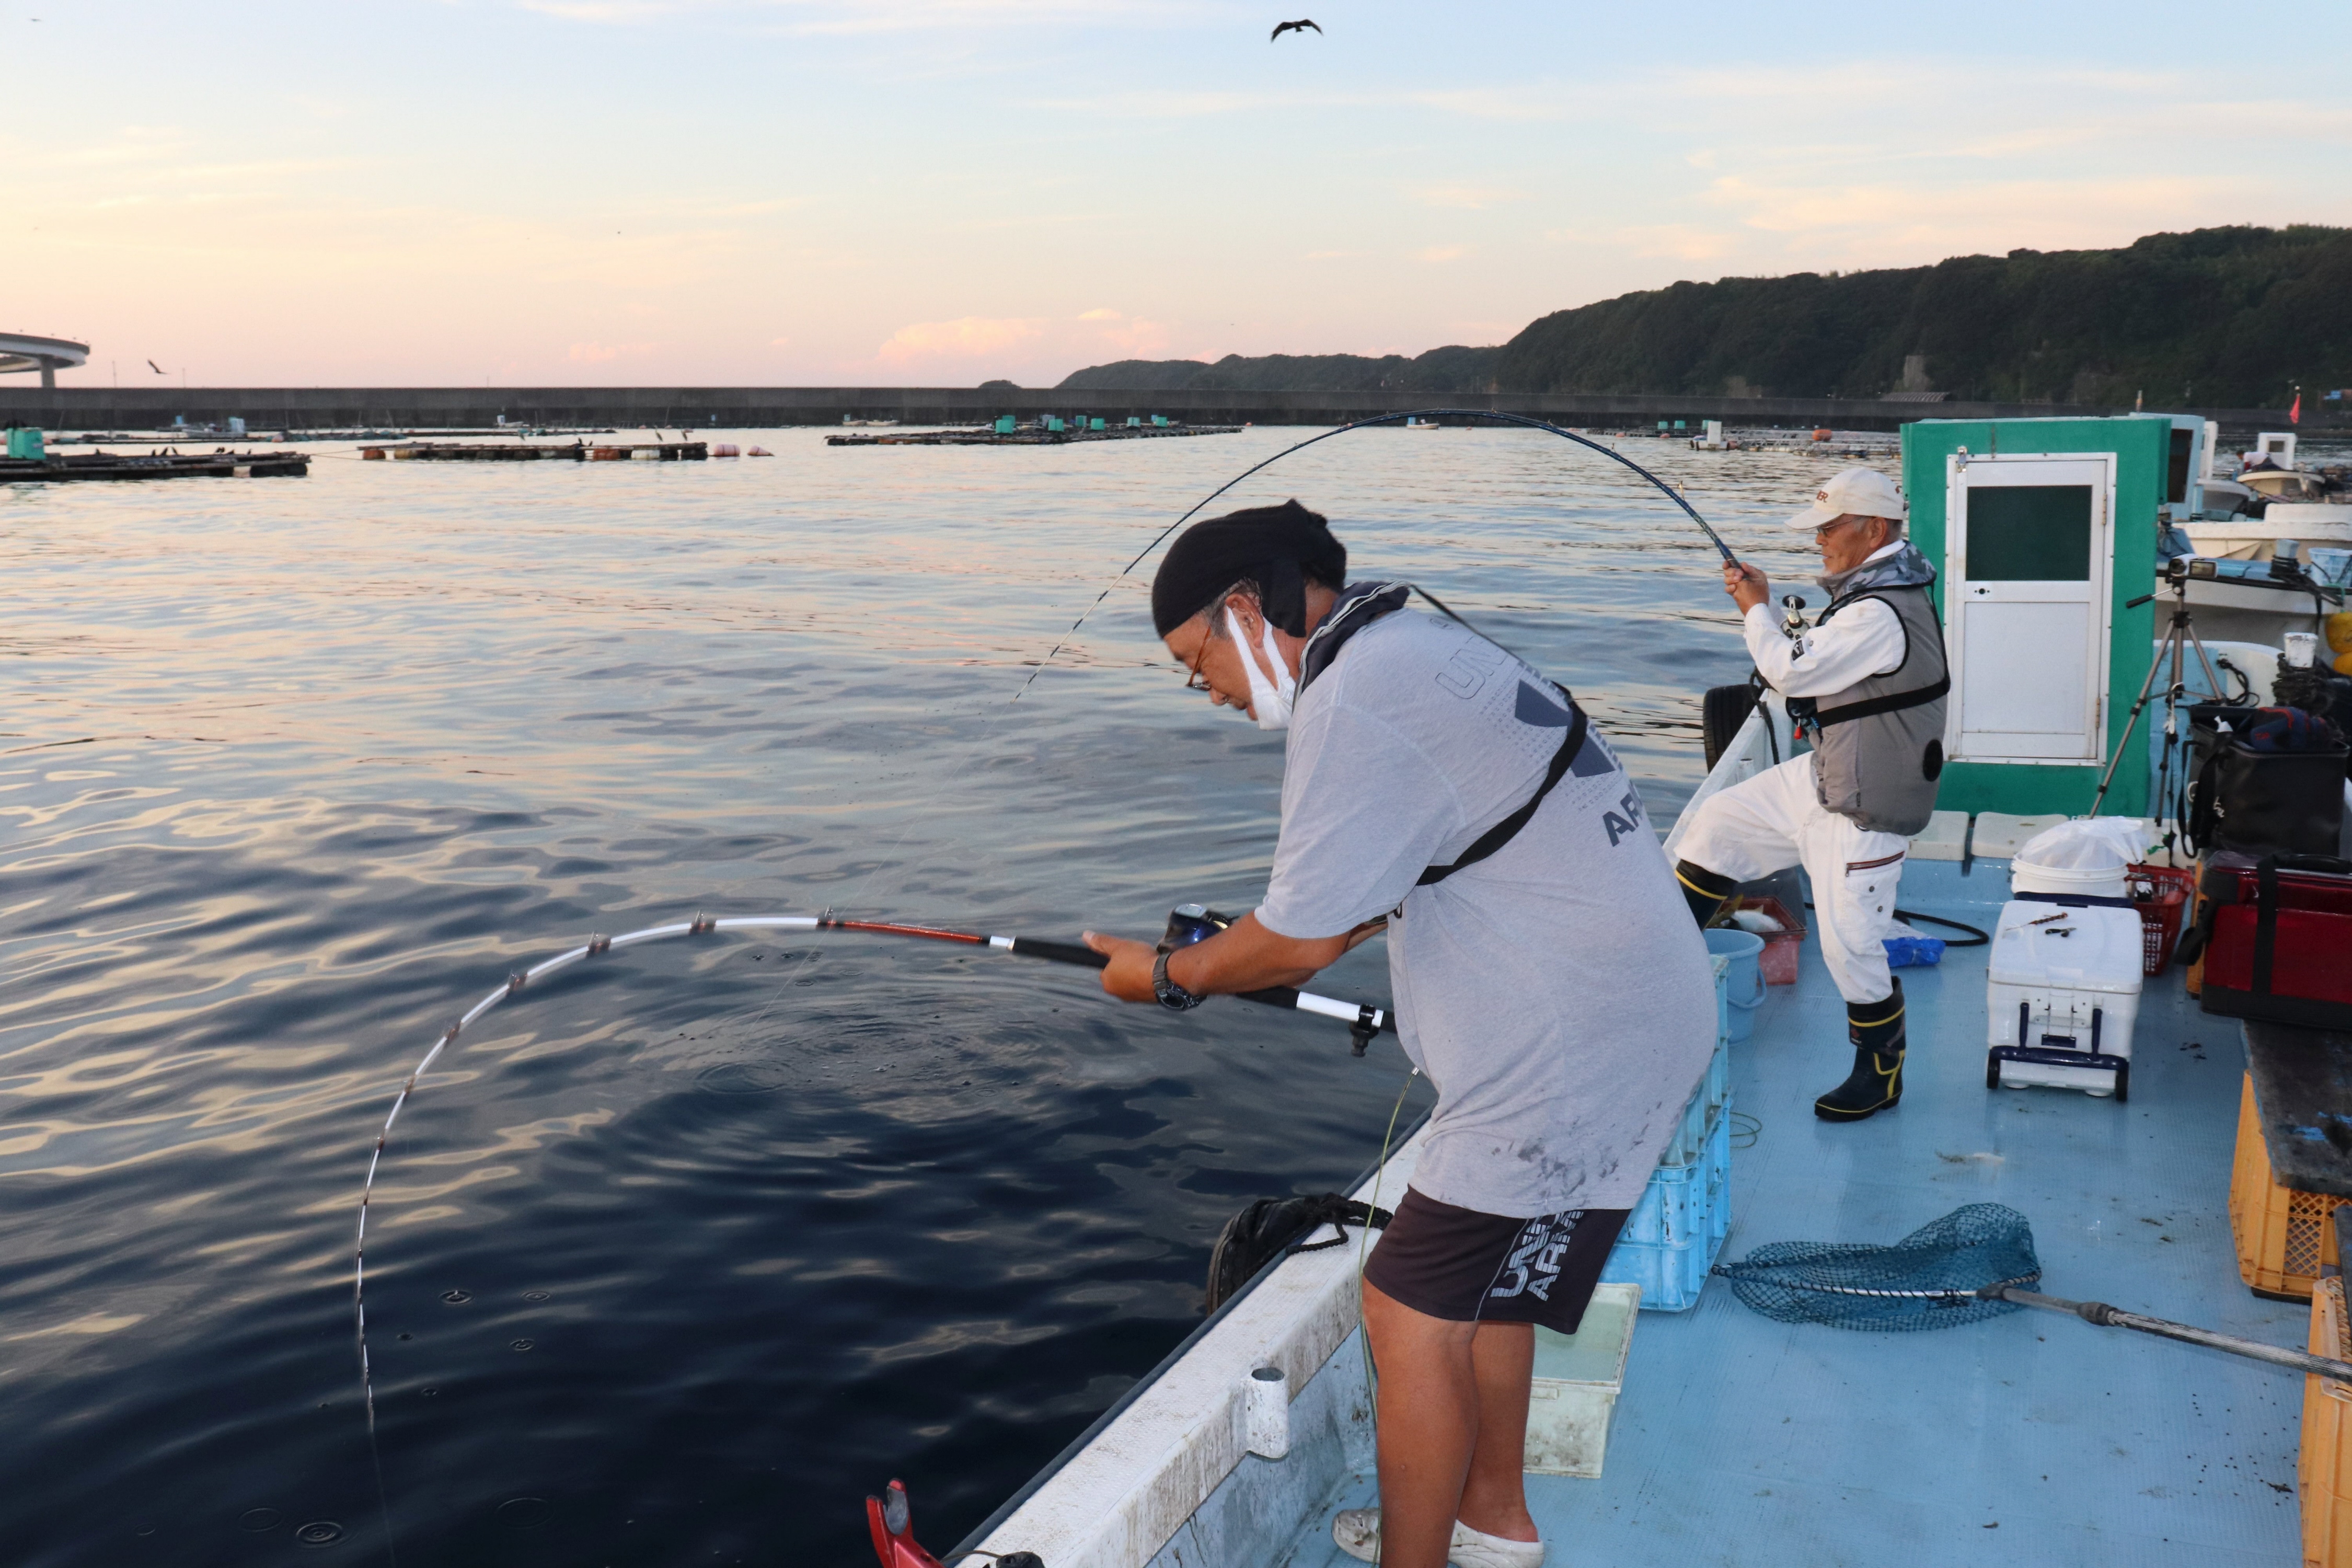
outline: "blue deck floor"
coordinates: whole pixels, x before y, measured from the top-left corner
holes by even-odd
[[[2301,1562],[2295,1476],[2302,1377],[2225,1355],[2034,1311],[1943,1331],[1885,1335],[1778,1323],[1748,1312],[1718,1279],[1688,1313],[1642,1313],[1601,1479],[1529,1479],[1531,1502],[1555,1568],[1738,1565],[2237,1565],[2290,1568]],[[1966,1202],[1999,1201],[2030,1216],[2050,1293],[2111,1303],[2285,1345],[2302,1345],[2308,1310],[2254,1298],[2238,1280],[2225,1206],[2243,1056],[2236,1024],[2200,1014],[2174,971],[2150,983],[2138,1020],[2129,1104],[2053,1089],[1987,1091],[1984,1084],[1985,949],[1949,952],[1939,969],[1905,971],[1911,1049],[1904,1103],[1859,1126],[1819,1123],[1810,1102],[1846,1070],[1842,1005],[1809,939],[1800,983],[1771,993],[1751,1040],[1733,1046],[1736,1107],[1761,1120],[1760,1136],[1733,1156],[1733,1220],[1726,1258],[1776,1240],[1889,1241]],[[1904,905],[1990,927],[2008,888],[2007,863],[1921,863],[1906,869]],[[1328,1509],[1279,1562],[1307,1568],[1349,1563],[1329,1544]],[[1375,1501],[1370,1477],[1358,1476],[1332,1508]]]

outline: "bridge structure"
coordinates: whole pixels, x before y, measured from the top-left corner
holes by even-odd
[[[39,371],[42,389],[56,390],[56,371],[81,366],[87,363],[89,345],[67,340],[17,333],[0,332],[0,374]]]

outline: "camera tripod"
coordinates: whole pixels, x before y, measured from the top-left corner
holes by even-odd
[[[2169,664],[2169,678],[2161,699],[2166,708],[2164,771],[2168,772],[2172,750],[2180,743],[2178,710],[2186,695],[2185,679],[2187,654],[2192,648],[2203,671],[2208,690],[2219,697],[2223,689],[2216,668],[2196,631],[2185,596],[2190,581],[2212,580],[2217,574],[2214,562],[2200,558],[2179,558],[2168,564],[2164,576],[2175,601],[2163,645],[2153,660],[2092,803],[2089,815],[2096,817],[2142,714],[2152,700],[2158,671]],[[2157,592],[2127,601],[2124,608],[2136,608],[2158,597]]]

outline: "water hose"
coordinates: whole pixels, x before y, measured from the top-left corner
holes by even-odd
[[[1990,939],[1987,932],[1968,923],[1952,919],[1899,909],[1893,910],[1895,919],[1906,921],[1922,921],[1966,932],[1966,936],[1960,939],[1942,939],[1948,949],[1987,945]],[[1809,910],[1816,909],[1814,900],[1803,900],[1803,907]]]
[[[1281,450],[1232,478],[1198,500],[1152,539],[1104,588],[1034,670],[1012,700],[1017,701],[1118,584],[1191,519],[1237,484],[1287,457],[1315,444],[1358,430],[1418,419],[1447,416],[1488,421],[1546,432],[1587,447],[1627,468],[1654,487],[1699,527],[1729,566],[1739,563],[1726,542],[1676,489],[1615,448],[1542,419],[1496,410],[1431,408],[1371,416],[1326,430]]]

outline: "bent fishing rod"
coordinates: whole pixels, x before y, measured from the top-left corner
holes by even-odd
[[[991,934],[888,921],[844,919],[828,913],[815,916],[772,915],[714,918],[698,913],[691,921],[655,926],[614,936],[599,935],[526,970],[517,971],[446,1028],[400,1087],[374,1145],[363,1184],[354,1249],[354,1310],[367,1422],[372,1443],[376,1428],[364,1310],[364,1237],[374,1183],[396,1119],[443,1051],[465,1031],[526,987],[566,969],[625,949],[667,940],[723,934],[783,931],[841,931],[942,942],[1098,971],[1109,963],[1107,956],[1078,943],[1031,937]],[[1331,1018],[1348,1025],[1355,1056],[1361,1056],[1376,1035],[1398,1030],[1394,1012],[1285,986],[1238,994],[1241,1000]],[[1226,917],[1187,904],[1171,914],[1165,945],[1189,945],[1229,923]]]
[[[1617,449],[1543,419],[1496,410],[1440,407],[1386,414],[1352,421],[1298,441],[1246,469],[1208,493],[1163,529],[1114,577],[1032,671],[1012,700],[1016,702],[1118,584],[1181,528],[1218,498],[1258,472],[1307,447],[1354,431],[1423,418],[1452,417],[1482,420],[1541,431],[1578,444],[1612,459],[1642,478],[1681,510],[1706,535],[1728,566],[1739,565],[1737,556],[1717,532],[1675,488]]]

